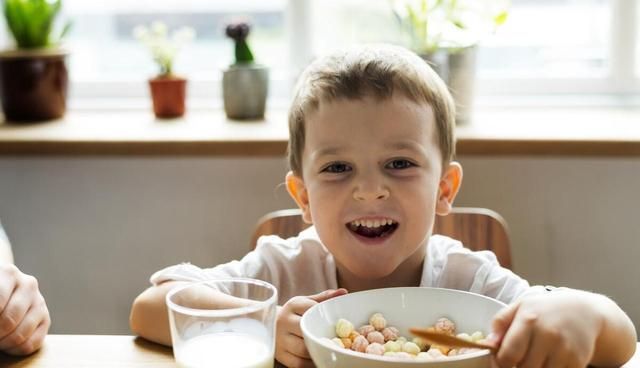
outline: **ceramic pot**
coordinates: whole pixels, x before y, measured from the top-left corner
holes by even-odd
[[[178,77],[172,76],[170,77],[159,77],[149,80],[150,91],[151,93],[154,113],[157,118],[164,119],[182,117],[185,112],[186,90],[186,79]]]
[[[2,107],[6,121],[12,123],[42,121],[60,118],[65,114],[68,85],[68,73],[66,63],[67,51],[55,49],[38,49],[34,50],[13,50],[0,52],[0,97],[2,101]]]
[[[433,54],[423,55],[423,58],[429,62],[432,67],[447,84],[456,104],[456,125],[465,125],[470,123],[472,118],[474,97],[477,46],[472,46],[467,48],[455,49],[440,49]]]
[[[234,65],[223,72],[223,95],[225,112],[228,118],[238,120],[248,120],[263,119],[264,115],[268,90],[268,83],[269,79],[267,67],[254,64]]]

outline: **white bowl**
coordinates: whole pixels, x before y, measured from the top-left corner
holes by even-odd
[[[411,327],[426,327],[433,324],[439,317],[447,317],[456,324],[457,333],[466,332],[470,334],[476,331],[482,331],[485,335],[489,334],[493,316],[506,305],[494,299],[473,293],[449,289],[418,287],[403,287],[397,288],[378,289],[348,294],[319,303],[305,312],[301,320],[301,326],[306,346],[317,368],[406,368],[410,367],[449,368],[491,368],[491,358],[488,349],[435,361],[418,361],[402,360],[360,353],[342,348],[327,339],[335,337],[335,323],[341,318],[349,320],[356,328],[368,323],[368,318],[374,313],[378,312],[382,313],[390,325],[398,328],[401,336],[406,336],[409,340],[413,337],[407,330]]]

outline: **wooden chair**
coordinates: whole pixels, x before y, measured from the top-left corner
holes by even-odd
[[[511,259],[510,244],[506,222],[499,214],[494,211],[483,208],[476,208],[456,207],[449,215],[442,217],[437,215],[434,227],[433,234],[441,234],[459,240],[468,248],[474,250],[490,250],[495,253],[500,264],[504,267],[511,269]],[[303,222],[300,209],[286,209],[268,213],[259,220],[251,240],[251,248],[255,247],[260,236],[273,234],[285,238],[295,236],[310,225]]]

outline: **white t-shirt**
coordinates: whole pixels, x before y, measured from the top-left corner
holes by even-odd
[[[311,226],[296,237],[285,239],[273,235],[260,237],[255,250],[249,253],[239,261],[237,260],[208,269],[203,269],[188,263],[171,266],[154,273],[149,281],[155,285],[168,281],[197,281],[217,278],[244,277],[260,279],[271,283],[278,289],[280,306],[295,296],[315,294],[325,290],[338,288],[335,262],[333,257],[319,240],[315,227]],[[502,301],[508,304],[525,294],[542,292],[544,288],[540,286],[531,287],[528,282],[507,269],[500,266],[494,254],[489,251],[472,251],[463,247],[462,242],[440,235],[433,235],[429,241],[420,286],[448,288],[468,291],[488,296]]]

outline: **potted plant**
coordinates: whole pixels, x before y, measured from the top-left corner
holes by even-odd
[[[10,32],[15,42],[15,48],[0,52],[0,93],[5,120],[9,122],[24,122],[50,120],[62,117],[66,110],[68,79],[66,60],[68,53],[59,47],[59,43],[70,29],[70,21],[66,23],[57,35],[53,36],[54,21],[59,13],[62,4],[61,0],[4,0],[3,14]]]
[[[410,37],[411,48],[431,64],[449,87],[456,103],[457,111],[456,120],[458,124],[468,124],[471,119],[476,62],[477,45],[483,37],[492,32],[506,21],[508,12],[509,0],[441,0],[437,1],[417,0],[393,0],[393,10],[402,27]]]
[[[166,24],[157,20],[148,27],[141,25],[134,28],[134,37],[147,46],[159,68],[159,73],[149,80],[150,91],[152,98],[153,108],[155,116],[161,119],[182,117],[185,112],[186,90],[186,79],[173,73],[174,60],[181,46],[195,37],[195,31],[189,27],[183,27],[170,33]]]
[[[253,55],[247,42],[247,38],[250,32],[250,25],[244,22],[240,22],[227,25],[225,34],[235,42],[235,62],[223,72],[223,99],[225,112],[228,118],[239,120],[262,119],[264,115],[268,88],[268,68],[255,63]]]

